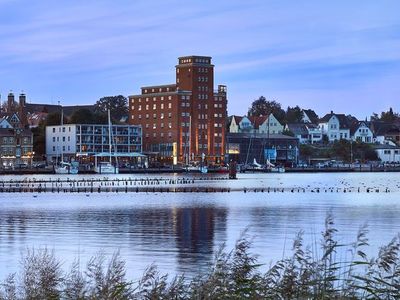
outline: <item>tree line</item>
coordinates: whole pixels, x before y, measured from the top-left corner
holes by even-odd
[[[260,98],[254,100],[248,110],[247,116],[266,116],[272,113],[278,120],[281,124],[294,123],[302,123],[304,116],[304,111],[310,119],[312,123],[318,123],[319,117],[313,109],[304,109],[297,105],[293,107],[288,106],[286,110],[282,108],[282,105],[278,102],[274,100],[268,100],[263,96],[258,97]],[[381,114],[373,113],[370,120],[389,122],[400,122],[400,114],[395,112],[391,108],[387,111],[381,112]]]

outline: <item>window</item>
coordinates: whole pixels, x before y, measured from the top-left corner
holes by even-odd
[[[147,124],[146,123],[145,128],[149,128],[149,124]]]
[[[156,119],[156,114],[153,114],[153,119]]]
[[[168,118],[171,118],[172,114],[173,113],[168,113]]]
[[[172,107],[172,103],[170,101],[168,104],[168,109],[171,109]]]
[[[157,105],[155,104],[153,104],[153,110],[156,110],[157,109]]]
[[[57,141],[56,140],[55,136],[54,138],[53,136],[53,142]]]
[[[62,130],[62,132],[65,132],[65,127],[63,127]]]
[[[157,127],[155,122],[153,125],[153,129],[156,129]]]
[[[164,113],[161,113],[160,116],[161,119],[164,119]]]
[[[65,137],[62,137],[62,141],[65,142]]]
[[[161,103],[161,109],[164,109],[164,103]]]
[[[149,110],[149,105],[147,103],[146,107],[146,110]]]
[[[56,147],[54,145],[53,147],[53,151],[56,151]]]
[[[148,119],[149,118],[149,114],[146,114],[146,119]]]
[[[171,129],[172,127],[172,123],[168,123],[168,128]]]
[[[139,111],[143,110],[142,109],[141,105],[139,105],[138,108]]]

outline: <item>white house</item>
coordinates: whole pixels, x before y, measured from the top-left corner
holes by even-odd
[[[240,133],[249,132],[256,133],[277,134],[282,134],[284,127],[276,118],[272,113],[268,116],[251,116],[249,117],[245,116],[241,117],[237,116],[231,116],[229,119],[229,133]]]
[[[373,133],[365,121],[357,121],[359,122],[354,122],[351,126],[351,131],[350,129],[351,135],[351,139],[354,141],[358,141],[366,143],[373,143],[374,141],[374,137]]]
[[[320,142],[322,139],[322,134],[321,130],[317,125],[310,123],[289,123],[285,125],[285,130],[289,130],[290,131],[298,138],[300,143],[303,144],[312,144]]]
[[[391,163],[395,162],[396,163],[400,163],[400,147],[396,146],[388,145],[378,145],[374,148],[380,160],[385,163]]]
[[[240,121],[241,121],[243,117],[239,116],[231,116],[229,119],[229,132],[234,133],[238,133],[239,131],[239,127]]]
[[[264,117],[265,119],[259,126],[258,131],[259,133],[280,134],[283,132],[284,128],[283,126],[277,119],[273,114],[269,114],[269,116],[268,117]]]
[[[322,134],[327,136],[330,142],[337,140],[344,139],[349,140],[351,139],[350,132],[350,127],[348,118],[343,114],[336,114],[331,111],[331,113],[326,115],[320,120],[318,125],[321,128]]]

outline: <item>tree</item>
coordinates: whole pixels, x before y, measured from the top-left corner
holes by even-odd
[[[274,101],[267,101],[265,97],[261,95],[258,99],[253,101],[251,106],[248,111],[248,116],[267,116],[272,113],[278,120],[278,121],[282,123],[285,119],[285,111],[281,108],[281,104],[273,100]]]
[[[122,117],[124,117],[128,115],[128,105],[127,107],[128,102],[127,98],[122,95],[117,95],[119,96],[111,96],[103,97],[98,100],[95,105],[95,113],[103,114],[107,114],[107,111],[110,110],[111,117],[114,122],[118,122],[120,121]]]
[[[288,129],[286,129],[281,133],[284,135],[294,137],[295,136],[293,132]]]
[[[74,111],[69,120],[70,125],[71,124],[106,124],[107,122],[107,116],[106,114],[94,113],[88,109],[80,109],[75,111]]]
[[[392,108],[390,107],[389,111],[381,113],[380,120],[383,121],[391,123],[395,122],[395,121],[400,119],[400,117],[398,113],[394,113]]]
[[[288,107],[286,111],[286,122],[289,123],[301,123],[303,119],[304,114],[302,110],[299,106],[294,106],[296,107]]]

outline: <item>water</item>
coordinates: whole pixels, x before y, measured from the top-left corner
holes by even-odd
[[[359,226],[368,223],[371,247],[366,252],[375,256],[380,246],[390,241],[400,230],[400,179],[397,173],[347,173],[343,174],[240,174],[237,181],[219,180],[202,180],[199,184],[235,188],[247,187],[247,192],[215,193],[152,193],[50,194],[0,194],[0,279],[18,270],[21,253],[28,248],[46,247],[55,250],[56,255],[62,260],[65,269],[78,257],[83,267],[89,258],[100,251],[109,256],[118,249],[127,263],[129,278],[138,278],[152,262],[163,272],[174,274],[183,272],[190,276],[207,269],[213,259],[216,250],[224,243],[229,250],[246,227],[254,239],[253,252],[258,254],[260,262],[267,264],[289,254],[294,236],[301,229],[305,231],[305,244],[311,244],[319,241],[326,214],[331,211],[335,218],[336,226],[339,230],[338,239],[342,242],[354,241]],[[255,187],[271,187],[271,193],[251,192]],[[285,192],[272,192],[274,188],[288,188]],[[366,193],[365,188],[373,188],[373,192]],[[178,177],[162,175],[165,179]],[[391,193],[382,193],[388,187]],[[343,188],[354,191],[344,193]],[[117,175],[124,179],[128,175]],[[356,192],[358,187],[362,188],[360,193]],[[1,177],[3,181],[11,177]],[[348,253],[338,253],[344,257]]]

